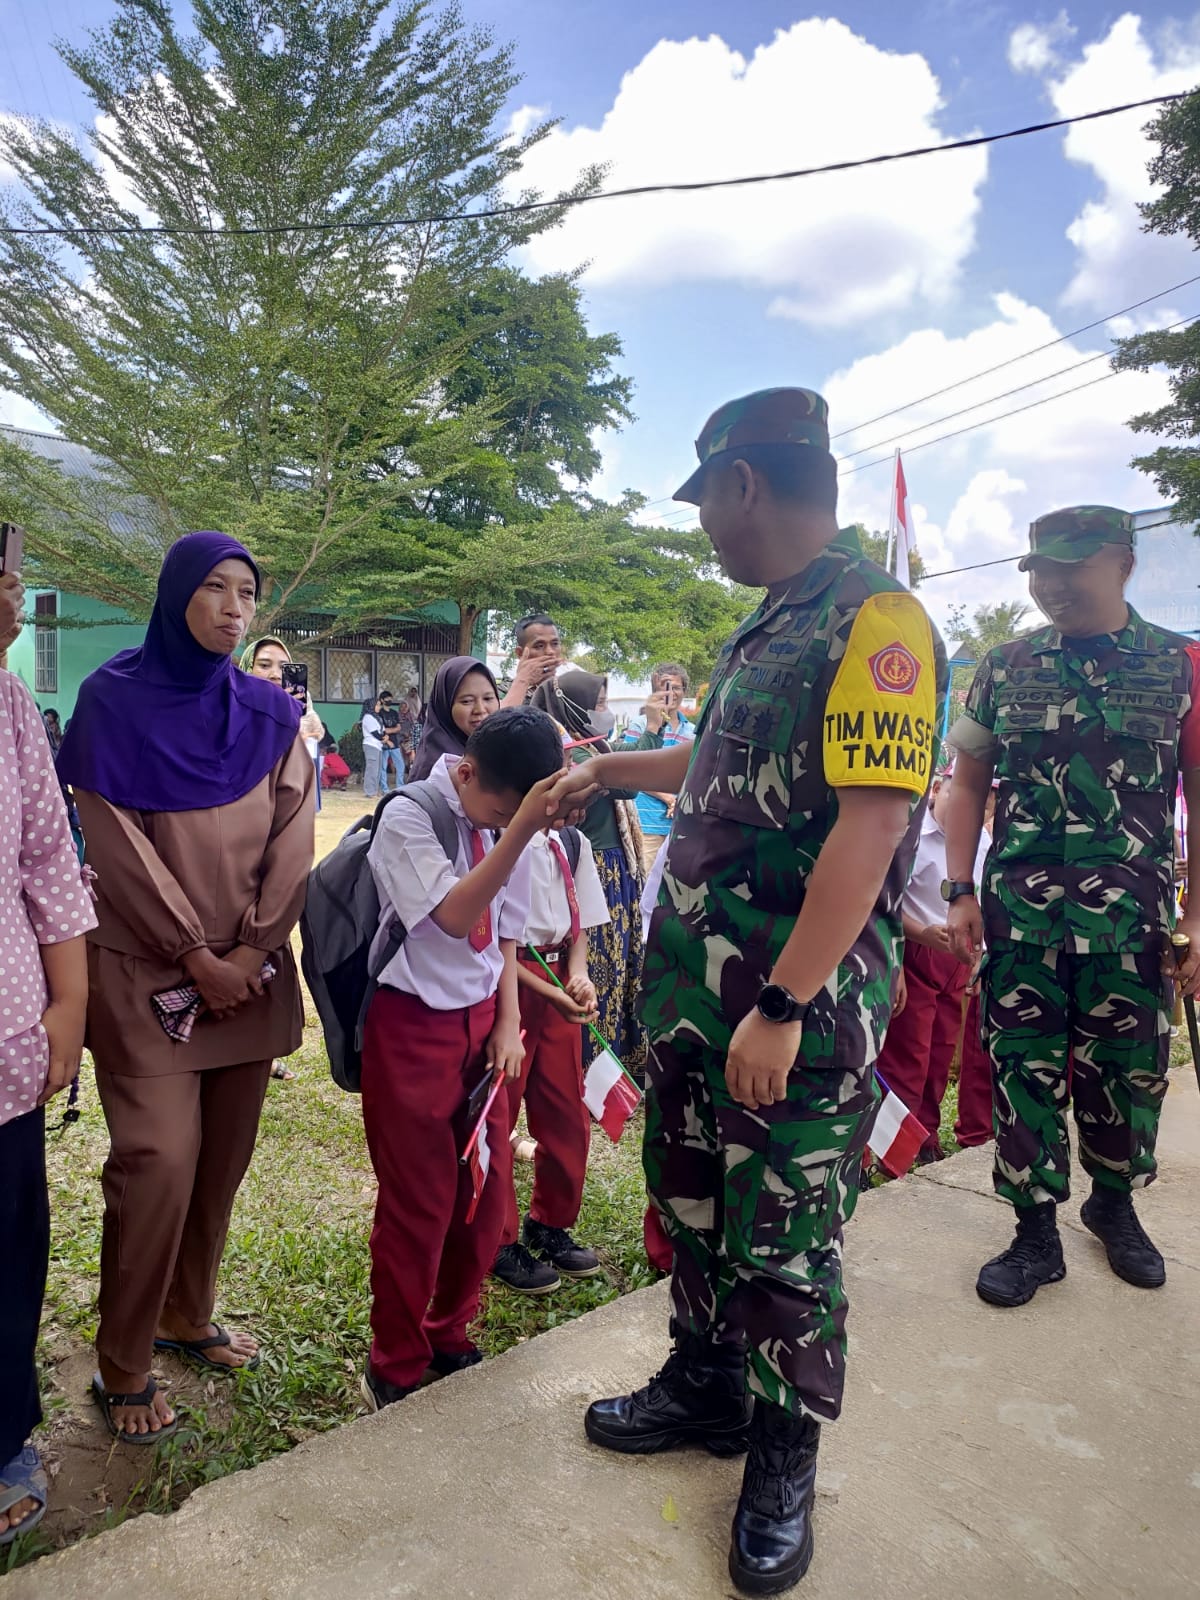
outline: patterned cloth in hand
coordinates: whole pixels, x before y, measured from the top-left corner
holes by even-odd
[[[181,1044],[189,1042],[196,1021],[205,1005],[195,984],[186,984],[151,996],[151,1004],[159,1021],[169,1038]],[[269,983],[276,975],[276,968],[268,961],[263,964],[259,977],[264,984]]]

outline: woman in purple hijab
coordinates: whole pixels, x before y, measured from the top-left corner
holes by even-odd
[[[480,723],[499,709],[500,699],[495,678],[486,664],[472,656],[457,656],[447,660],[438,668],[430,694],[422,735],[413,762],[408,781],[427,779],[437,763],[444,755],[460,756],[464,753],[467,739]]]
[[[126,1444],[154,1445],[176,1429],[174,1414],[150,1373],[164,1349],[217,1375],[258,1365],[257,1344],[247,1333],[225,1331],[213,1320],[216,1280],[234,1198],[252,1155],[271,1061],[297,1048],[302,1037],[299,986],[290,947],[313,857],[313,764],[298,733],[301,708],[280,687],[237,670],[232,660],[253,622],[261,585],[258,569],[243,545],[221,533],[202,532],[180,538],[164,559],[155,606],[141,648],[120,653],[85,680],[60,755],[63,779],[72,785],[96,882],[98,926],[89,936],[87,1037],[112,1145],[103,1173],[105,1205],[94,1394],[109,1431]],[[202,1003],[189,1028],[178,1025],[190,994]]]

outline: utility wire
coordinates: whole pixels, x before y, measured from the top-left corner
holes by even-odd
[[[488,220],[586,204],[602,200],[668,193],[684,193],[743,187],[871,167],[924,156],[976,148],[1187,98],[1186,92],[1157,96],[1091,112],[950,142],[829,163],[813,167],[729,178],[650,184],[467,211],[414,217],[380,218],[332,222],[300,222],[261,226],[131,225],[31,226],[0,228],[0,235],[49,236],[195,235],[208,236],[248,236],[427,226]]]
[[[921,574],[921,584],[930,579],[954,575],[1021,560],[1028,552],[1021,552],[1012,556],[967,565],[956,568]],[[1171,525],[1182,526],[1172,518],[1166,518],[1135,528],[1135,536],[1155,528]]]
[[[1098,361],[1111,359],[1111,351],[1103,351],[1042,377],[972,404],[925,424],[914,424],[899,433],[849,453],[841,458],[843,462],[903,439],[911,434],[937,426],[985,406],[1006,399],[1059,376],[1066,375]],[[1197,320],[1198,312],[1155,331],[1160,332],[1175,331]],[[989,419],[982,419],[978,426],[986,426]],[[916,446],[903,446],[910,451]],[[1072,393],[1072,389],[1060,393]]]
[[[907,451],[909,455],[918,451],[1019,414],[1109,380],[1122,374],[1118,372],[1109,372],[1100,376],[1005,412],[909,447]],[[843,476],[849,476],[894,460],[894,456],[890,454],[849,469]]]
[[[1177,291],[1200,281],[1199,274],[1075,330],[973,374],[919,398],[901,405],[831,436],[831,440],[840,438],[934,399],[1028,358],[1093,330]]]

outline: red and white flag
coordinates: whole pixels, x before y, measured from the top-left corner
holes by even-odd
[[[618,1142],[629,1119],[642,1100],[641,1094],[611,1050],[603,1050],[593,1061],[587,1070],[584,1080],[584,1101],[588,1110],[614,1143]]]
[[[884,1170],[895,1178],[907,1174],[927,1137],[927,1131],[899,1097],[885,1085],[886,1092],[878,1110],[868,1142],[870,1148]]]
[[[895,460],[895,481],[893,501],[893,523],[892,532],[895,554],[895,576],[907,588],[911,587],[909,567],[910,554],[914,548],[913,529],[906,482],[900,451],[897,449]]]
[[[473,1222],[491,1164],[491,1153],[487,1135],[486,1120],[480,1122],[477,1136],[468,1151],[466,1158],[472,1185],[472,1198],[467,1210],[465,1218],[467,1223]]]

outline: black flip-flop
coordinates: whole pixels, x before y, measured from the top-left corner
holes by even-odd
[[[176,1433],[178,1429],[178,1418],[161,1426],[157,1431],[142,1433],[130,1433],[116,1423],[111,1412],[115,1407],[132,1406],[151,1408],[158,1386],[154,1378],[150,1376],[144,1389],[137,1393],[111,1393],[106,1390],[100,1373],[96,1371],[92,1381],[91,1390],[111,1435],[120,1441],[135,1446],[155,1446]]]
[[[210,1359],[206,1353],[209,1349],[230,1347],[232,1341],[229,1335],[219,1324],[213,1323],[217,1334],[203,1339],[191,1341],[155,1338],[154,1349],[173,1352],[199,1368],[216,1371],[226,1375],[255,1370],[260,1366],[260,1357],[257,1353],[245,1362],[235,1365]]]

